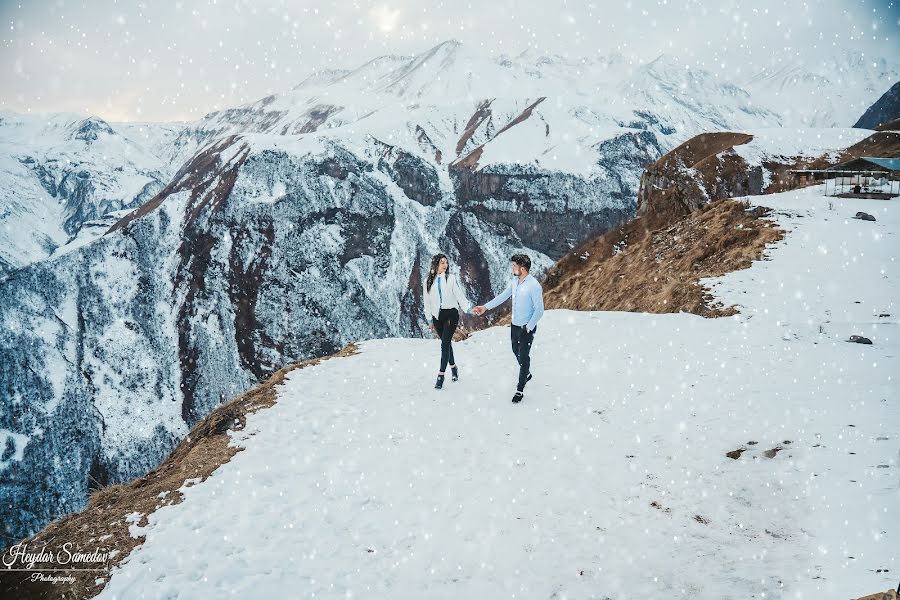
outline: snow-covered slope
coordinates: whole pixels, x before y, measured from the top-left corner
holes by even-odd
[[[540,324],[532,355],[533,378],[520,405],[510,404],[515,374],[506,326],[479,332],[456,346],[462,379],[438,392],[431,387],[439,353],[436,340],[388,339],[362,342],[360,354],[289,373],[274,407],[252,414],[232,443],[244,449],[202,483],[183,487],[184,501],[150,513],[148,526],[132,531],[147,538],[114,573],[99,599],[142,597],[213,598],[225,594],[260,597],[389,597],[393,598],[558,597],[849,598],[894,586],[898,556],[900,447],[895,426],[900,420],[899,268],[893,258],[900,225],[900,205],[883,201],[825,199],[821,187],[750,199],[771,207],[788,236],[752,267],[708,282],[720,300],[742,306],[735,318],[705,319],[690,314],[584,313],[550,310]],[[845,342],[854,333],[872,338],[872,346]],[[851,218],[858,209],[876,215],[876,223]]]
[[[856,49],[840,53],[819,55],[814,65],[783,56],[773,57],[772,64],[758,71],[744,81],[739,82],[741,86],[782,116],[784,125],[792,127],[849,127],[900,78],[900,69],[896,57],[872,57]]]
[[[734,147],[734,151],[753,167],[762,165],[766,161],[786,161],[800,159],[811,160],[822,157],[832,161],[837,159],[842,150],[859,142],[873,134],[871,130],[847,127],[843,128],[777,128],[752,130],[753,139],[749,142]]]
[[[0,116],[0,279],[6,273],[47,257],[76,236],[84,223],[114,211],[138,206],[162,189],[174,172],[166,155],[168,144],[165,138],[174,136],[179,126],[162,124],[132,124],[114,127],[97,117],[84,117],[72,114],[56,114],[45,116],[29,116],[3,112]]]

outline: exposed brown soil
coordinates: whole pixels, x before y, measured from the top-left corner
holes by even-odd
[[[771,210],[761,207],[749,210],[749,203],[732,200],[718,200],[710,203],[666,226],[648,229],[652,219],[638,218],[579,246],[547,271],[543,281],[545,309],[555,308],[663,313],[688,312],[708,317],[728,316],[737,312],[735,308],[720,306],[699,283],[700,278],[717,276],[749,267],[753,261],[761,259],[767,245],[783,238],[783,232],[772,222],[761,218]]]
[[[843,162],[852,158],[863,156],[872,156],[886,158],[895,158],[900,157],[900,132],[894,131],[880,131],[849,147],[841,154],[840,159],[836,162]]]
[[[896,590],[892,589],[884,592],[879,592],[861,597],[857,600],[898,600],[898,594]]]
[[[784,448],[780,446],[776,446],[776,447],[767,450],[763,453],[766,458],[770,458],[770,459],[775,457],[779,451],[783,450]]]
[[[493,100],[484,100],[479,105],[476,111],[470,118],[462,134],[457,143],[456,150],[457,156],[460,155],[478,127],[486,120],[490,118],[492,113],[490,106]]]
[[[582,243],[557,262],[544,276],[545,307],[581,310],[616,310],[660,313],[685,311],[708,317],[734,315],[736,308],[719,306],[699,284],[701,278],[712,277],[749,267],[754,260],[762,259],[766,246],[783,238],[784,233],[774,223],[762,218],[771,210],[760,207],[750,211],[748,203],[733,201],[731,197],[783,191],[804,185],[789,170],[799,168],[821,169],[857,156],[900,157],[900,132],[877,132],[841,152],[836,158],[821,157],[811,160],[788,160],[764,164],[772,174],[772,183],[763,190],[761,171],[752,172],[733,147],[751,142],[753,135],[733,132],[717,132],[698,135],[679,146],[648,167],[642,177],[638,200],[638,217],[597,238]],[[496,322],[509,323],[509,316]]]
[[[111,226],[107,233],[123,228],[133,221],[151,212],[160,206],[168,196],[189,189],[193,189],[191,201],[192,205],[197,205],[196,199],[207,189],[211,181],[204,178],[216,176],[222,161],[220,156],[223,151],[236,142],[237,136],[232,135],[210,146],[196,155],[180,169],[169,183],[156,196],[128,214]],[[242,163],[249,154],[249,148],[243,143],[239,150],[242,154],[238,162]]]
[[[732,451],[727,452],[726,455],[729,458],[735,460],[739,459],[743,452],[747,450],[746,448],[739,448]]]
[[[351,343],[334,355],[306,360],[280,369],[264,382],[245,392],[219,407],[197,423],[161,465],[143,477],[124,483],[101,488],[91,495],[84,510],[61,517],[32,537],[21,542],[28,545],[28,552],[38,552],[43,548],[56,554],[64,544],[71,541],[73,551],[91,552],[96,549],[101,552],[118,551],[104,562],[90,565],[100,571],[71,571],[47,574],[74,577],[74,583],[31,582],[33,572],[5,572],[0,568],[0,597],[23,600],[82,599],[96,596],[109,581],[110,571],[144,541],[143,536],[132,537],[125,517],[135,511],[142,515],[136,526],[147,525],[147,516],[163,506],[181,503],[182,495],[178,490],[190,479],[201,482],[243,449],[229,445],[228,430],[239,431],[245,427],[247,415],[274,405],[277,400],[275,386],[281,384],[290,371],[314,365],[330,358],[348,356],[357,353],[357,347]],[[49,563],[35,563],[34,569],[60,567]],[[102,577],[100,584],[94,582]]]
[[[474,170],[478,168],[478,162],[483,152],[484,144],[481,144],[465,156],[452,163],[451,167],[457,170],[464,169]],[[547,97],[541,97],[528,106],[518,115],[508,123],[490,138],[494,139],[510,128],[524,121],[530,117],[534,108],[543,101]],[[457,153],[461,152],[470,137],[481,121],[478,120],[473,129],[472,125],[483,109],[486,110],[488,108],[480,106],[478,111],[470,120],[465,133],[457,145]],[[472,129],[471,133],[468,130]]]

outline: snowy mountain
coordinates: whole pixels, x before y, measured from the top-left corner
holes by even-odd
[[[895,58],[888,59],[869,56],[859,50],[849,50],[843,53],[822,56],[817,64],[808,64],[782,56],[773,57],[772,64],[758,71],[739,85],[782,115],[784,125],[792,127],[849,127],[894,83],[900,79],[900,68]]]
[[[900,128],[900,81],[898,81],[888,90],[873,104],[868,108],[853,126],[871,129],[887,128],[888,129],[896,129]]]
[[[489,60],[470,53],[457,42],[447,42],[415,57],[382,56],[354,70],[317,73],[290,90],[177,127],[90,125],[97,131],[86,152],[119,143],[90,162],[108,174],[111,156],[125,157],[122,167],[132,182],[149,172],[140,164],[158,164],[159,174],[133,195],[124,178],[110,180],[118,201],[99,194],[72,213],[78,226],[66,235],[53,231],[52,256],[8,274],[0,286],[0,348],[7,366],[0,374],[0,397],[9,400],[0,416],[0,469],[7,484],[0,488],[0,513],[9,538],[21,538],[60,514],[83,507],[90,488],[146,474],[209,410],[288,363],[336,351],[352,340],[422,335],[421,283],[430,255],[443,250],[472,300],[485,300],[504,285],[511,252],[528,251],[539,274],[580,242],[634,216],[641,172],[663,153],[699,131],[772,127],[782,119],[733,84],[665,57],[642,66],[618,57],[576,60],[530,54]],[[24,224],[55,197],[31,180],[36,201],[21,210],[23,226],[5,230],[15,243],[34,235]],[[14,163],[7,172],[34,177]],[[70,131],[61,120],[53,135]],[[68,213],[59,209],[63,232]]]
[[[0,112],[0,278],[12,271],[49,256],[76,237],[84,223],[118,210],[136,208],[163,188],[174,172],[166,158],[167,138],[173,138],[179,126],[162,124],[132,124],[114,127],[97,117],[83,117],[71,114],[58,114],[47,116],[29,116]]]

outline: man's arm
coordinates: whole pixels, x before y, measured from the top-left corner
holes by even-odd
[[[511,297],[512,291],[512,282],[511,280],[507,287],[497,296],[493,299],[483,305],[485,309],[490,310],[498,306]]]
[[[532,316],[527,325],[527,331],[532,332],[536,327],[537,323],[543,315],[544,311],[543,299],[541,286],[535,282],[534,285],[530,286],[530,294],[534,307],[534,311]]]

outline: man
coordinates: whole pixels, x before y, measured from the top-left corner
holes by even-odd
[[[517,389],[512,399],[513,404],[523,400],[525,384],[532,378],[530,371],[530,351],[536,331],[537,324],[544,312],[542,288],[538,281],[529,273],[531,265],[530,257],[523,254],[516,254],[511,257],[514,278],[502,293],[485,304],[475,307],[472,312],[477,315],[481,315],[488,310],[495,308],[511,297],[512,303],[511,343],[513,352],[520,366]]]

